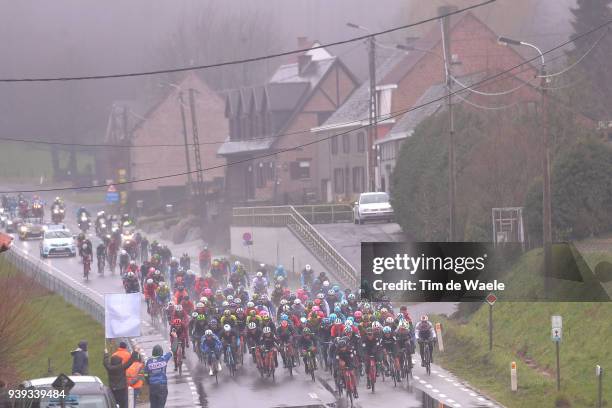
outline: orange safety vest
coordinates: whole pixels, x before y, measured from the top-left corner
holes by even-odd
[[[126,349],[119,348],[111,355],[114,356],[119,356],[121,359],[123,364],[124,364],[130,359],[131,355],[131,353]]]
[[[144,365],[142,362],[136,361],[126,370],[127,385],[135,389],[139,389],[143,386],[144,382]]]

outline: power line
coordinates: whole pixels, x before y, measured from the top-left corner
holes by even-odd
[[[399,26],[385,30],[348,39],[329,43],[309,48],[304,48],[256,57],[211,64],[188,67],[184,67],[138,72],[109,74],[66,77],[10,78],[0,78],[0,82],[10,83],[11,82],[38,82],[69,81],[120,78],[145,76],[201,70],[260,61],[270,59],[287,56],[298,53],[340,45],[367,39],[371,37],[383,35],[413,27],[481,7],[495,2],[497,0],[487,0],[480,3],[460,9],[441,15],[418,21],[410,24]]]
[[[223,168],[268,157],[295,150],[329,140],[334,137],[341,136],[352,132],[359,129],[365,129],[370,125],[366,124],[340,133],[331,135],[298,145],[252,157],[202,169],[202,172]],[[125,185],[158,180],[176,177],[184,176],[190,173],[195,173],[198,171],[192,171],[152,177],[110,184],[92,185],[73,187],[65,187],[31,190],[22,190],[0,191],[0,194],[17,193],[31,193],[55,191],[64,191],[108,187],[112,185]],[[609,21],[587,31],[575,36],[571,39],[561,43],[550,49],[541,53],[545,55],[563,47],[577,40],[601,29],[612,23],[612,20]],[[473,84],[475,86],[488,82],[540,58],[538,55],[491,76],[485,78]],[[389,118],[394,118],[437,102],[448,97],[448,94],[408,109],[398,111],[393,114],[386,115]],[[456,95],[467,90],[466,88],[450,92],[450,95]]]

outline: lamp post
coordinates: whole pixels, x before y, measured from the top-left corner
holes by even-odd
[[[546,86],[546,74],[545,59],[541,49],[530,43],[512,39],[505,37],[499,37],[498,42],[503,45],[526,46],[536,50],[540,56],[541,63],[539,76],[541,79],[541,99],[542,113],[541,111],[543,133],[542,134],[542,143],[543,147],[542,152],[543,190],[543,224],[544,276],[545,290],[548,291],[549,278],[551,277],[552,233],[551,208],[550,157],[549,129],[548,116],[548,102]]]
[[[372,151],[374,148],[374,142],[376,138],[377,126],[377,117],[378,113],[377,104],[376,79],[376,41],[374,35],[368,36],[368,52],[369,74],[369,111],[368,142],[366,148],[366,178],[368,182],[368,191],[376,191],[376,186],[374,170],[376,163],[376,154]],[[360,25],[349,22],[345,25],[352,28],[361,30],[371,34],[371,30]]]

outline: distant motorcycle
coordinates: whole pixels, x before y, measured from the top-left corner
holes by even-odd
[[[53,223],[58,224],[64,221],[65,211],[60,205],[56,204],[54,204],[51,209],[51,218]]]
[[[84,212],[80,214],[78,222],[79,228],[83,233],[85,233],[89,230],[91,222],[88,214]]]

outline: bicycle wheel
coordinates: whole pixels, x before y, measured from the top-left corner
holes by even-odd
[[[311,378],[314,383],[315,379],[315,358],[311,353],[310,358],[310,368]]]
[[[427,375],[431,375],[430,348],[429,343],[426,343],[424,347],[424,355],[426,371]]]

